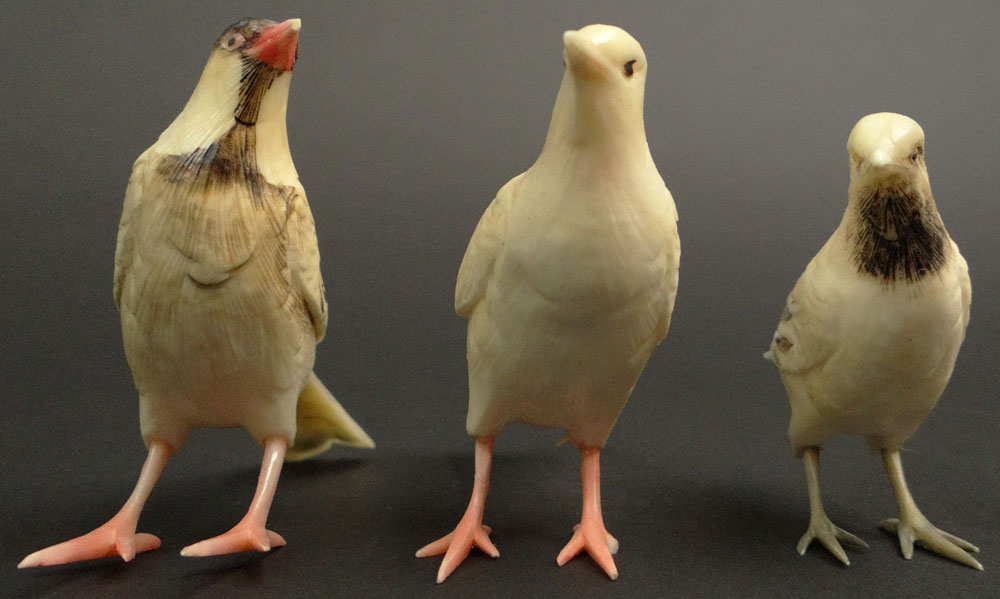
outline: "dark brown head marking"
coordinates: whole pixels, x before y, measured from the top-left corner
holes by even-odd
[[[244,18],[229,26],[219,37],[216,41],[216,45],[229,50],[238,51],[251,46],[260,35],[261,31],[266,27],[275,24],[275,22],[267,19],[259,18]]]
[[[239,101],[234,112],[234,118],[238,123],[249,126],[256,124],[261,102],[265,93],[271,86],[274,80],[282,71],[257,60],[252,57],[243,56],[240,83]]]
[[[255,124],[258,116],[261,102],[264,95],[271,86],[274,80],[282,71],[260,61],[244,51],[256,43],[263,29],[275,25],[274,21],[258,18],[245,18],[228,27],[216,41],[216,46],[225,51],[238,52],[242,63],[240,82],[239,100],[234,112],[234,119],[241,124],[251,126]]]

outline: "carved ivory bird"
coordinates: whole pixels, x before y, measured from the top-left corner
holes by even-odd
[[[980,570],[982,565],[967,553],[979,551],[974,545],[934,527],[916,506],[903,476],[899,449],[931,412],[949,380],[969,319],[971,289],[967,264],[946,231],[931,193],[924,155],[924,132],[915,121],[897,113],[875,113],[862,118],[851,132],[847,146],[851,171],[848,205],[840,225],[801,275],[789,297],[767,356],[778,366],[791,406],[790,441],[805,465],[811,512],[809,528],[797,546],[801,555],[816,538],[845,565],[850,563],[840,543],[867,548],[863,540],[835,526],[824,513],[819,486],[819,446],[839,433],[861,435],[873,450],[880,452],[899,507],[899,517],[882,522],[880,527],[897,535],[904,558],[911,559],[915,541],[931,551]]]
[[[49,565],[116,555],[129,562],[136,553],[160,547],[159,538],[135,531],[141,509],[171,455],[180,451],[193,427],[244,427],[265,449],[257,491],[247,514],[231,531],[185,548],[181,555],[201,556],[272,548],[286,544],[280,535],[264,528],[284,458],[300,459],[326,449],[333,442],[369,447],[374,445],[312,372],[316,343],[324,336],[327,315],[314,222],[288,148],[285,117],[291,72],[296,59],[300,20],[277,22],[248,18],[229,27],[216,42],[199,81],[185,108],[153,145],[136,160],[125,196],[115,256],[114,298],[120,312],[125,351],[139,395],[141,432],[149,453],[134,492],[117,515],[91,533],[28,555],[18,567]]]
[[[436,579],[441,582],[463,561],[474,545],[495,558],[498,554],[482,521],[495,436],[511,421],[567,430],[565,438],[582,451],[583,510],[580,525],[556,560],[560,566],[585,549],[613,580],[618,574],[612,556],[619,544],[605,529],[600,508],[599,454],[654,347],[667,333],[677,288],[680,249],[675,204],[655,166],[647,145],[643,120],[643,96],[647,65],[642,48],[628,33],[614,26],[593,25],[563,34],[565,71],[543,148],[535,164],[502,187],[480,221],[469,244],[458,275],[455,303],[457,313],[468,319],[467,350],[470,395],[466,431],[475,438],[475,483],[467,512],[453,532],[417,551],[417,557],[445,554]]]

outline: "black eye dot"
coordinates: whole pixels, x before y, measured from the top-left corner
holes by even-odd
[[[243,46],[248,38],[240,31],[235,31],[230,34],[230,36],[224,40],[223,47],[229,49],[235,49]]]
[[[630,77],[634,74],[634,70],[633,66],[637,60],[633,59],[626,62],[624,65],[625,74]]]

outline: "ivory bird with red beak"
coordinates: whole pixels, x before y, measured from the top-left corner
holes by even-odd
[[[266,551],[285,544],[283,537],[265,528],[283,460],[308,457],[336,443],[366,447],[375,445],[312,372],[317,342],[325,335],[327,312],[314,222],[287,145],[286,110],[291,72],[296,61],[300,21],[292,18],[281,23],[247,18],[229,27],[217,40],[195,90],[180,115],[136,161],[125,196],[115,255],[114,299],[119,309],[126,354],[139,395],[141,433],[149,452],[134,491],[119,513],[93,532],[28,555],[18,567],[51,565],[116,555],[128,562],[139,552],[158,548],[159,538],[135,531],[142,507],[170,457],[180,451],[194,427],[243,427],[264,447],[264,455],[257,490],[246,516],[227,533],[183,548],[182,556],[206,556],[252,550]]]

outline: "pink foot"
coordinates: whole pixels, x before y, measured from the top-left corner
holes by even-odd
[[[153,535],[135,532],[135,522],[121,515],[117,515],[108,522],[89,533],[35,552],[24,558],[18,565],[19,569],[41,566],[48,566],[120,555],[124,561],[129,562],[135,557],[136,553],[156,549],[161,545],[160,539]]]
[[[612,535],[607,532],[600,518],[589,518],[585,515],[582,522],[574,527],[574,535],[557,557],[557,565],[562,566],[575,557],[584,549],[607,574],[611,580],[616,580],[619,575],[612,556],[618,552],[619,543]]]
[[[583,505],[581,523],[574,527],[574,535],[557,557],[557,565],[562,566],[585,549],[612,580],[618,579],[618,572],[612,557],[618,551],[619,545],[617,540],[606,531],[601,512],[600,490],[599,447],[581,446],[581,476],[583,491]]]
[[[119,555],[127,562],[132,560],[136,553],[156,549],[162,544],[157,537],[149,534],[135,532],[142,507],[170,457],[170,448],[165,442],[153,440],[150,444],[148,454],[141,471],[139,479],[132,494],[118,513],[102,526],[84,535],[30,554],[19,563],[18,568],[55,565]]]
[[[181,555],[187,557],[200,557],[229,554],[247,551],[257,551],[266,552],[286,544],[285,540],[277,533],[267,530],[263,525],[242,521],[229,531],[221,535],[187,546],[181,551]]]
[[[265,450],[256,492],[247,513],[241,521],[226,533],[185,547],[181,552],[181,556],[198,557],[228,554],[254,550],[264,552],[286,544],[285,540],[278,534],[266,529],[266,520],[272,503],[288,442],[284,437],[268,437],[264,442]]]
[[[488,536],[491,532],[490,528],[481,523],[481,513],[479,518],[471,517],[467,514],[451,533],[425,546],[416,552],[416,557],[420,558],[445,554],[437,575],[437,583],[443,582],[466,558],[474,545],[492,558],[499,557],[499,552]]]
[[[420,558],[445,554],[437,574],[437,583],[442,583],[468,556],[473,546],[477,546],[481,551],[494,558],[499,557],[499,552],[489,538],[490,528],[482,524],[486,496],[488,492],[493,442],[493,436],[476,437],[475,456],[475,475],[472,495],[465,513],[456,528],[449,534],[423,547],[416,552],[416,557]]]

